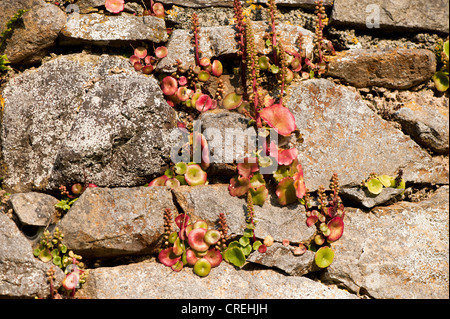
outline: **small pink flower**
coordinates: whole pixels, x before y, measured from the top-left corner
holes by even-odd
[[[105,5],[106,9],[110,12],[113,13],[119,13],[123,11],[124,9],[124,0],[106,0]]]

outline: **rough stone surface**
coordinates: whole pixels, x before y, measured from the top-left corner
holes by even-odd
[[[360,184],[370,173],[383,174],[395,176],[399,169],[403,169],[406,182],[448,184],[448,169],[444,166],[436,165],[431,156],[407,136],[376,115],[361,99],[358,95],[345,87],[336,85],[326,79],[314,79],[292,85],[289,89],[288,96],[286,101],[296,120],[297,127],[304,138],[304,143],[299,146],[299,159],[303,166],[306,184],[310,190],[315,190],[320,185],[328,186],[331,177],[334,172],[338,173],[342,186],[352,187]]]
[[[15,213],[23,225],[42,226],[47,226],[56,212],[55,205],[59,201],[54,197],[46,194],[34,192],[28,193],[20,193],[12,194],[10,198],[10,202]]]
[[[403,0],[397,1],[371,0],[354,1],[352,0],[334,0],[333,9],[331,16],[331,24],[342,25],[349,25],[370,30],[377,30],[370,26],[378,19],[380,28],[394,30],[412,30],[416,31],[423,30],[445,33],[449,33],[449,4],[447,0],[431,0],[426,2],[419,0]],[[369,28],[365,23],[369,21]]]
[[[233,1],[229,0],[191,0],[187,1],[181,0],[161,0],[160,2],[164,4],[169,4],[190,7],[199,8],[213,6],[218,6],[233,7]],[[314,0],[277,0],[277,5],[284,6],[300,7],[309,8],[314,8],[315,5]],[[330,7],[332,4],[332,0],[324,0],[324,7]],[[252,2],[255,4],[267,4],[267,0],[257,0]]]
[[[228,26],[204,27],[200,30],[199,50],[202,52],[202,57],[208,57],[235,56],[238,51],[238,47],[236,39],[236,31],[233,25]],[[174,65],[177,59],[181,61],[183,66],[187,68],[195,63],[195,54],[193,48],[189,45],[193,38],[193,31],[178,29],[174,30],[167,44],[168,51],[168,55],[158,63],[156,70],[160,71],[169,72],[177,71]],[[284,40],[286,49],[293,49],[298,50],[297,41],[300,32],[303,36],[303,49],[305,50],[307,57],[311,56],[313,48],[313,32],[300,27],[286,24],[279,24],[277,28],[280,38]],[[270,29],[267,22],[258,21],[253,23],[255,38],[256,49],[258,53],[265,54],[269,53],[267,48],[263,39],[264,35]]]
[[[247,261],[263,265],[269,267],[279,269],[290,275],[297,276],[301,276],[314,271],[319,270],[314,261],[315,253],[309,250],[300,256],[295,256],[292,251],[295,247],[291,246],[287,247],[279,243],[275,243],[271,246],[270,246],[264,254],[258,253],[252,253],[247,259]]]
[[[419,144],[424,147],[429,149],[438,154],[448,154],[449,150],[449,112],[448,105],[446,108],[433,105],[429,105],[418,100],[418,101],[413,100],[406,103],[398,110],[392,114],[393,119],[400,123],[403,131],[409,135]]]
[[[86,14],[73,13],[62,30],[61,32],[62,38],[61,40],[62,44],[78,44],[88,42],[91,44],[104,45],[111,45],[115,42],[126,41],[149,41],[158,43],[167,41],[168,37],[164,20],[153,16],[144,16],[122,15],[107,16],[95,13],[93,14]]]
[[[325,277],[329,280],[342,283],[354,292],[362,291],[375,298],[426,299],[449,298],[449,198],[449,190],[447,186],[440,188],[434,196],[424,201],[416,203],[402,202],[386,207],[380,207],[373,209],[371,213],[365,213],[357,209],[347,210],[345,218],[345,230],[343,236],[332,245],[336,256],[333,262],[329,267]]]
[[[39,297],[44,298],[49,296],[50,292],[46,274],[51,265],[40,261],[34,257],[31,245],[17,228],[13,221],[4,214],[0,214],[0,298],[30,298]],[[61,284],[64,274],[59,268],[53,267],[56,272],[55,288],[57,289]]]
[[[22,22],[14,29],[11,38],[7,39],[7,44],[4,53],[8,56],[8,60],[13,64],[30,64],[39,62],[44,55],[48,53],[48,49],[54,45],[59,33],[66,21],[66,14],[56,6],[42,1],[23,1],[16,0],[12,1],[3,1],[0,4],[0,31],[2,31],[7,21],[20,9],[29,9],[22,17]]]
[[[142,298],[151,299],[179,298],[186,299],[321,299],[357,299],[356,296],[333,286],[327,286],[304,277],[292,276],[285,276],[270,269],[240,270],[224,262],[216,268],[213,268],[207,277],[201,278],[194,274],[191,268],[184,268],[179,272],[174,272],[170,268],[155,262],[144,262],[135,264],[108,268],[101,268],[93,269],[89,275],[89,279],[77,295],[97,299],[116,299],[125,298],[138,299]],[[111,280],[111,278],[120,278],[119,281]]]
[[[431,51],[423,49],[388,49],[378,50],[370,49],[366,50],[362,49],[354,49],[354,50],[339,52],[336,56],[331,58],[327,75],[339,78],[345,82],[355,87],[365,87],[376,86],[394,89],[407,89],[429,80],[436,71],[436,62],[435,53]]]
[[[64,239],[67,247],[83,256],[99,258],[120,256],[130,254],[144,254],[156,252],[161,242],[160,238],[164,231],[164,209],[169,208],[174,212],[175,208],[170,190],[165,187],[140,187],[136,188],[116,188],[112,189],[100,188],[88,188],[57,225],[64,235]]]
[[[100,186],[133,186],[146,184],[151,176],[163,172],[165,163],[169,161],[170,144],[163,142],[164,130],[176,127],[175,112],[165,101],[157,81],[152,77],[145,76],[134,71],[131,67],[127,59],[115,56],[75,54],[58,58],[46,63],[36,70],[29,70],[11,80],[1,94],[5,100],[2,133],[3,146],[2,151],[7,170],[5,184],[17,192],[24,191],[33,187],[57,190],[60,185],[87,180]]]
[[[384,188],[380,194],[376,195],[372,194],[365,189],[357,188],[342,188],[340,191],[340,195],[343,199],[351,201],[353,204],[365,206],[363,207],[368,208],[372,208],[376,206],[381,205],[388,202],[404,192],[404,189],[390,188]]]
[[[201,219],[206,220],[212,227],[218,219],[219,213],[225,213],[230,231],[228,232],[232,236],[242,236],[246,226],[246,219],[247,209],[246,200],[243,198],[232,197],[228,191],[228,185],[215,185],[199,186],[193,187],[183,186],[173,189],[174,197],[181,208],[186,212],[192,215],[196,219]],[[269,196],[262,207],[255,205],[255,209],[257,224],[255,231],[256,238],[263,239],[270,234],[276,241],[280,242],[284,239],[288,239],[291,243],[298,243],[308,239],[314,234],[314,229],[306,227],[306,217],[304,211],[304,207],[298,204],[293,204],[286,206],[279,205],[275,194],[269,192]]]

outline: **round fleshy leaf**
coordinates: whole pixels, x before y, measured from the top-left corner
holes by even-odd
[[[228,248],[224,253],[224,256],[227,261],[232,264],[239,268],[243,266],[244,265],[246,260],[244,252],[240,248],[235,246],[235,247]]]
[[[215,229],[210,229],[205,233],[204,240],[208,245],[214,245],[220,240],[221,236],[219,231]]]
[[[162,3],[155,3],[152,8],[153,8],[153,11],[156,17],[164,19],[165,15],[165,12],[164,7]]]
[[[136,62],[140,62],[141,59],[137,56],[136,55],[132,55],[130,58],[130,61],[133,66]]]
[[[274,105],[264,108],[260,113],[261,118],[271,127],[275,129],[279,134],[285,136],[289,136],[296,128],[295,118],[294,117],[288,108],[280,104],[274,104]]]
[[[269,236],[266,236],[263,243],[268,247],[272,246],[274,242],[274,240],[272,236],[271,235],[267,235]]]
[[[259,56],[258,63],[261,70],[267,70],[270,66],[269,58],[266,56],[261,56],[260,58]]]
[[[180,175],[184,175],[186,172],[187,168],[187,164],[183,162],[180,162],[176,164],[175,165],[174,169],[176,174]]]
[[[202,185],[206,183],[207,179],[207,173],[204,171],[202,169],[198,164],[192,164],[187,167],[186,172],[184,175],[185,179],[188,184],[188,185],[193,186]]]
[[[181,102],[183,102],[187,101],[190,97],[192,95],[193,91],[185,87],[179,87],[177,91],[176,96]]]
[[[291,177],[286,177],[278,184],[276,190],[276,194],[278,197],[279,203],[282,205],[287,205],[293,203],[297,201],[296,190],[294,186],[294,179]]]
[[[383,184],[376,178],[370,178],[366,183],[367,188],[369,192],[376,195],[380,194],[383,189]]]
[[[298,156],[298,152],[297,148],[290,148],[292,149],[284,150],[279,150],[278,153],[278,164],[283,165],[290,165]]]
[[[265,202],[268,196],[268,190],[265,185],[262,185],[254,189],[253,187],[249,188],[249,191],[252,197],[253,202],[255,205],[262,206]]]
[[[201,277],[203,277],[207,276],[210,272],[211,268],[211,264],[210,263],[207,259],[203,258],[201,258],[195,263],[194,268],[194,273]]]
[[[307,250],[307,248],[304,244],[300,243],[299,246],[294,248],[293,253],[296,256],[300,256],[304,254]]]
[[[231,196],[234,196],[239,197],[245,195],[249,189],[250,185],[250,180],[248,177],[234,176],[235,177],[231,178],[230,183],[228,189]]]
[[[267,250],[267,246],[263,244],[258,247],[258,252],[261,253],[265,253]]]
[[[210,65],[211,64],[211,60],[207,57],[204,57],[200,59],[200,66],[206,67]]]
[[[175,218],[175,222],[176,224],[180,229],[185,227],[185,226],[189,224],[190,220],[190,219],[189,215],[185,214],[180,214]]]
[[[228,110],[236,109],[237,108],[242,104],[243,100],[243,96],[234,92],[231,92],[226,95],[223,100],[223,107]]]
[[[335,241],[339,239],[342,235],[344,230],[344,224],[343,220],[339,217],[334,218],[328,222],[327,226],[330,231],[330,234],[326,237],[330,241]]]
[[[382,176],[378,176],[378,178],[385,188],[386,187],[391,187],[392,181],[396,182],[394,181],[396,180],[392,177],[388,175],[380,175]]]
[[[44,262],[49,262],[53,257],[48,249],[43,249],[40,251],[39,258],[40,260]]]
[[[221,252],[217,249],[215,248],[211,248],[213,249],[209,249],[203,258],[205,258],[210,264],[212,268],[219,266],[222,261],[222,256]]]
[[[210,78],[210,73],[207,71],[203,70],[199,72],[198,76],[198,80],[202,82],[207,82]]]
[[[186,252],[186,257],[187,265],[192,266],[196,265],[195,264],[199,259],[193,250],[189,249]]]
[[[188,236],[188,240],[189,246],[193,249],[197,251],[204,251],[208,250],[209,246],[204,240],[204,237],[207,231],[206,229],[202,228],[196,228],[191,231]]]
[[[178,82],[180,86],[184,86],[187,85],[188,82],[186,77],[185,76],[181,76],[178,78]]]
[[[244,177],[248,177],[250,178],[253,174],[259,170],[258,162],[257,158],[251,157],[253,158],[245,158],[243,163],[238,163],[237,165],[237,169],[240,176]]]
[[[258,250],[258,248],[262,245],[264,244],[262,242],[258,240],[259,241],[255,241],[252,246],[253,250]]]
[[[134,51],[134,55],[141,59],[145,59],[145,58],[147,55],[147,49],[143,47],[137,47]]]
[[[106,10],[112,13],[119,13],[123,11],[124,9],[124,0],[106,0],[105,4]]]
[[[181,256],[176,256],[173,252],[173,247],[171,247],[161,250],[161,251],[158,255],[158,259],[160,262],[166,266],[170,267],[177,263],[181,258]]]
[[[148,186],[150,187],[153,186],[165,186],[165,182],[167,181],[168,177],[165,175],[164,175],[157,178],[156,178],[150,182]]]
[[[177,92],[178,86],[177,81],[174,77],[170,76],[166,76],[162,81],[161,84],[161,88],[164,94],[169,96],[174,94]]]
[[[309,216],[306,221],[307,226],[310,227],[315,224],[318,220],[318,216]]]
[[[62,283],[62,286],[67,290],[72,290],[76,288],[77,288],[79,281],[80,277],[78,272],[71,272],[70,274],[66,275]]]
[[[180,260],[178,261],[173,265],[171,267],[172,270],[176,272],[177,272],[181,271],[184,265],[182,261]]]
[[[152,73],[154,68],[153,67],[152,65],[146,65],[142,67],[142,73],[148,75]]]
[[[334,253],[332,249],[328,247],[324,246],[326,247],[322,247],[318,250],[317,251],[315,255],[315,262],[317,266],[321,268],[325,268],[329,266],[333,261],[334,257]]]
[[[239,240],[240,245],[244,246],[242,247],[249,245],[250,241],[248,237],[243,236],[243,238],[242,236]]]
[[[136,72],[137,71],[141,71],[143,67],[143,65],[139,62],[135,62],[133,66]]]
[[[168,52],[168,50],[165,46],[162,46],[158,47],[155,51],[155,56],[159,59],[161,59],[167,56]]]
[[[222,75],[223,71],[223,67],[222,63],[218,60],[214,60],[212,64],[212,73],[214,76],[219,77]]]
[[[196,101],[195,105],[196,109],[200,112],[205,112],[211,109],[212,105],[212,99],[206,94],[201,94]]]
[[[441,92],[446,92],[449,87],[449,76],[443,72],[441,71],[439,71],[435,73],[432,78],[435,84],[436,89]]]

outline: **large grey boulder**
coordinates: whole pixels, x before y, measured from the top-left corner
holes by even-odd
[[[172,271],[170,267],[151,261],[115,267],[92,269],[89,274],[89,279],[76,295],[96,299],[119,299],[123,298],[138,299],[165,299],[169,298],[194,299],[329,299],[357,299],[357,296],[334,286],[328,286],[305,277],[293,276],[286,276],[270,269],[239,270],[224,261],[217,268],[213,268],[207,277],[201,278],[194,274],[191,268],[184,268],[179,272]]]
[[[6,86],[2,93],[5,103],[1,136],[3,157],[7,168],[4,184],[17,192],[29,190],[33,188],[55,190],[62,184],[87,181],[102,186],[132,186],[145,184],[151,177],[164,171],[163,166],[170,161],[170,150],[171,144],[164,140],[165,130],[176,127],[175,112],[165,101],[156,79],[135,72],[126,58],[104,55],[75,54],[59,57],[46,63],[37,69],[28,70],[11,80]]]
[[[65,243],[69,249],[73,250],[84,257],[99,258],[138,254],[156,253],[161,244],[161,237],[164,231],[164,209],[170,208],[176,217],[175,209],[170,190],[165,187],[138,187],[136,188],[116,188],[112,189],[102,188],[88,188],[57,225],[64,235]]]
[[[424,299],[449,298],[449,233],[449,190],[446,186],[440,188],[435,195],[428,199],[418,203],[401,202],[385,207],[377,207],[368,214],[357,209],[348,209],[345,218],[345,230],[343,236],[332,245],[335,255],[334,261],[328,268],[322,279],[342,284],[355,292],[362,292],[375,298]]]
[[[395,176],[401,168],[404,173],[403,177],[407,182],[448,184],[448,169],[443,165],[437,165],[431,156],[409,137],[393,127],[389,122],[383,120],[378,116],[365,104],[357,93],[343,86],[339,86],[325,79],[314,79],[292,85],[288,90],[288,97],[286,101],[296,120],[297,127],[304,138],[304,143],[298,147],[300,162],[303,166],[306,185],[310,190],[316,190],[320,184],[328,187],[332,174],[337,172],[342,186],[352,187],[360,184],[371,173],[384,174]]]
[[[445,0],[431,0],[426,2],[419,0],[403,0],[395,1],[373,0],[363,0],[359,1],[347,0],[334,0],[333,9],[331,16],[331,24],[351,26],[373,30],[379,28],[393,30],[400,30],[419,31],[423,30],[444,33],[449,33],[449,3]]]
[[[52,263],[44,263],[33,256],[33,251],[29,242],[18,229],[12,220],[5,214],[0,214],[0,298],[32,298],[36,297],[45,298],[50,295],[50,287],[47,281],[47,271],[52,267]],[[53,267],[57,279],[54,282],[55,289],[59,288],[64,277],[62,270],[57,267]]]

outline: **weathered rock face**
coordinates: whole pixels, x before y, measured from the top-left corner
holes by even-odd
[[[10,198],[10,202],[13,209],[19,219],[21,224],[33,226],[47,226],[50,222],[56,211],[55,205],[59,201],[54,197],[46,194],[34,192],[28,193],[20,193],[12,194]]]
[[[388,202],[404,192],[404,189],[390,188],[384,188],[381,193],[376,195],[372,194],[365,189],[362,189],[358,187],[353,188],[342,188],[340,192],[340,197],[352,203],[352,205],[361,206],[361,205],[366,208],[372,208],[379,205],[382,205]]]
[[[4,214],[0,214],[0,296],[10,298],[31,298],[38,297],[45,298],[50,295],[50,291],[46,274],[51,266],[38,260],[34,257],[31,245],[17,228],[13,221]],[[63,271],[54,266],[56,272],[55,289],[60,286],[64,276]]]
[[[236,37],[236,31],[233,25],[228,26],[210,27],[200,28],[199,50],[201,51],[203,57],[237,56],[238,48]],[[177,29],[179,30],[174,30],[167,44],[168,51],[168,55],[157,64],[156,71],[172,72],[176,70],[176,59],[180,60],[184,68],[189,68],[189,66],[195,64],[195,54],[190,44],[193,38],[193,31]],[[286,24],[279,24],[276,29],[279,34],[280,39],[284,40],[286,49],[298,50],[297,40],[300,33],[302,34],[303,46],[307,57],[311,56],[313,48],[313,40],[314,34],[310,31],[303,28]],[[258,21],[252,24],[254,29],[256,49],[258,53],[267,54],[268,50],[263,39],[265,33],[271,31],[267,22]]]
[[[409,1],[405,0],[390,2],[379,0],[365,0],[361,1],[343,0],[335,0],[331,17],[331,23],[337,25],[352,25],[356,27],[372,29],[377,28],[376,24],[378,23],[380,28],[394,30],[414,30],[418,31],[423,30],[445,33],[449,33],[449,24],[448,20],[449,14],[449,9],[448,2],[444,0],[433,0],[425,2],[418,0]]]
[[[338,78],[355,87],[364,87],[377,86],[395,89],[407,89],[431,79],[432,75],[436,72],[436,61],[435,54],[428,50],[391,49],[385,50],[368,50],[357,49],[348,51],[339,52],[336,57],[331,57],[327,75]]]
[[[44,189],[57,189],[59,185],[77,181],[84,181],[84,176],[91,182],[101,186],[130,186],[146,184],[150,176],[161,172],[165,163],[169,161],[170,145],[164,142],[162,137],[164,130],[175,127],[175,112],[164,100],[157,81],[152,77],[147,77],[132,70],[127,59],[111,56],[100,56],[76,54],[55,59],[45,64],[38,69],[25,72],[9,82],[2,94],[5,100],[5,107],[2,130],[3,154],[7,169],[6,184],[17,191],[29,189],[33,187]]]
[[[375,298],[399,298],[403,299],[416,298],[449,298],[449,277],[448,266],[449,246],[448,235],[449,223],[448,216],[449,212],[448,187],[442,187],[433,197],[425,201],[418,203],[399,202],[391,206],[375,208],[370,214],[355,209],[347,211],[344,235],[332,245],[336,257],[333,263],[329,267],[324,279],[342,283],[353,291],[365,290],[367,294]]]
[[[163,223],[164,209],[169,208],[175,210],[170,190],[165,187],[141,187],[132,189],[120,188],[111,189],[95,188],[88,188],[60,222],[56,225],[65,235],[66,245],[83,256],[99,258],[120,256],[130,254],[143,254],[156,252],[161,241],[160,237],[164,231]]]
[[[86,14],[72,13],[61,32],[61,37],[62,44],[73,44],[75,45],[88,42],[91,44],[102,45],[110,45],[118,42],[129,41],[139,42],[140,41],[149,41],[158,43],[167,41],[168,37],[164,20],[153,16],[144,16],[122,15],[108,16],[97,14]]]
[[[414,100],[403,104],[401,108],[392,115],[393,119],[400,123],[402,127],[402,130],[412,137],[418,144],[433,151],[438,154],[448,154],[449,150],[449,120],[448,118],[449,112],[448,108],[431,105]]]
[[[199,186],[193,187],[183,186],[173,189],[174,197],[184,212],[191,214],[196,218],[206,220],[211,226],[215,224],[220,213],[225,213],[230,231],[231,236],[242,235],[246,227],[246,216],[247,212],[246,200],[242,198],[233,197],[229,194],[228,185],[209,185],[207,186]],[[286,206],[279,205],[275,194],[269,194],[268,198],[262,207],[255,205],[255,211],[257,223],[255,234],[257,238],[264,239],[267,235],[271,235],[276,241],[280,242],[284,239],[288,239],[295,244],[308,239],[314,234],[314,229],[306,227],[306,217],[304,211],[304,207],[298,204],[294,204]]]
[[[288,95],[287,105],[295,116],[297,126],[304,138],[304,143],[299,146],[299,159],[303,166],[304,170],[306,185],[310,190],[315,190],[322,183],[326,188],[333,173],[338,173],[342,186],[356,186],[372,172],[395,176],[399,169],[403,169],[405,181],[420,183],[448,183],[448,170],[444,167],[436,166],[430,155],[422,149],[406,135],[394,128],[387,122],[381,119],[365,105],[358,95],[348,89],[323,79],[315,79],[290,86]]]
[[[217,268],[213,268],[208,276],[203,278],[196,276],[190,268],[185,268],[176,273],[161,264],[150,262],[144,262],[136,264],[107,268],[98,268],[91,271],[88,280],[78,295],[95,299],[112,299],[129,298],[134,299],[149,298],[217,299],[251,299],[255,298],[270,299],[356,299],[356,296],[335,287],[329,287],[304,277],[288,277],[269,269],[245,270],[236,271],[234,266],[223,263]],[[111,278],[120,278],[120,282],[112,281]]]
[[[41,0],[27,1],[12,0],[14,1],[3,1],[0,4],[0,28],[2,32],[7,21],[20,9],[30,10],[22,16],[22,22],[13,31],[11,38],[7,40],[7,44],[4,53],[8,56],[8,60],[13,64],[32,64],[40,61],[43,56],[48,53],[47,49],[53,46],[60,32],[66,21],[66,14],[57,7]]]

